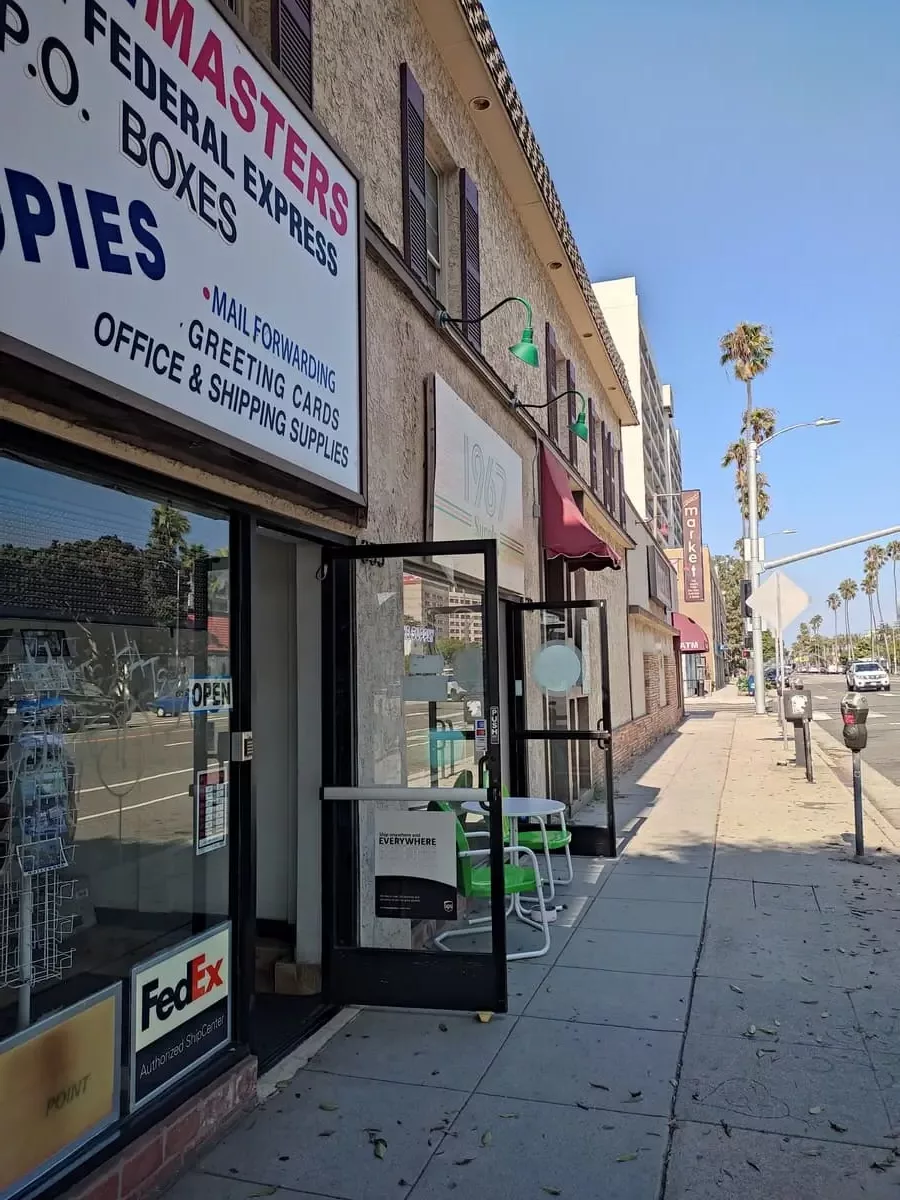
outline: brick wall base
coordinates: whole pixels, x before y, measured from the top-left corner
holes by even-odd
[[[144,1200],[172,1182],[174,1176],[186,1167],[191,1157],[206,1143],[218,1138],[238,1116],[256,1101],[257,1063],[256,1058],[247,1058],[187,1101],[165,1120],[122,1150],[120,1154],[70,1191],[66,1200]]]
[[[616,773],[622,770],[635,758],[649,750],[659,739],[677,727],[684,719],[684,710],[681,696],[672,694],[672,702],[617,728],[613,734],[613,760]]]

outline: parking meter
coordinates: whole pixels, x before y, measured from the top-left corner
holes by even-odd
[[[802,680],[794,679],[792,689],[786,693],[784,698],[786,719],[795,724],[812,718],[812,694],[810,690],[805,688]]]
[[[843,698],[840,706],[843,725],[843,734],[845,746],[853,751],[859,751],[865,748],[867,744],[867,731],[868,703],[864,696],[848,692]]]

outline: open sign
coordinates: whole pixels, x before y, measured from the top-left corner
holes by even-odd
[[[189,712],[198,712],[228,710],[232,709],[232,681],[230,677],[209,677],[192,679],[189,688]]]

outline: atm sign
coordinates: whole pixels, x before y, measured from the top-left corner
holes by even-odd
[[[190,680],[189,697],[189,712],[200,712],[222,710],[230,710],[232,706],[232,682],[230,677],[207,677]]]

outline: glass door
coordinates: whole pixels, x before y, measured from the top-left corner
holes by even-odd
[[[614,856],[616,846],[607,614],[605,599],[508,604],[507,629],[512,790],[518,795],[545,795],[566,804],[568,814],[580,811],[584,822],[573,826],[573,847],[584,838],[585,852]]]
[[[507,1000],[499,697],[497,562],[495,541],[397,545],[325,547],[322,562],[325,641],[324,685],[326,742],[323,769],[323,983],[332,1002],[505,1011]]]

